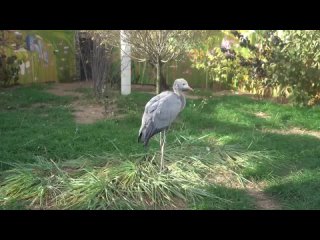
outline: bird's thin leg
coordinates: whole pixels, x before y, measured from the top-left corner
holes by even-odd
[[[162,130],[160,133],[160,144],[161,156],[160,169],[160,173],[162,169],[161,162],[162,164],[162,151],[163,141],[162,137],[163,139]]]
[[[164,166],[164,152],[165,138],[165,129],[163,132],[163,136],[161,150],[161,160],[160,167],[160,171],[162,171]]]
[[[162,132],[160,132],[160,149],[162,146]]]

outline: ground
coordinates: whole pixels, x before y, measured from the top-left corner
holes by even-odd
[[[79,123],[93,123],[101,119],[107,118],[118,117],[119,115],[115,116],[111,113],[112,114],[106,114],[104,105],[96,103],[96,102],[88,104],[86,101],[81,101],[73,101],[72,106],[74,113],[75,121]],[[58,96],[74,96],[80,98],[84,96],[85,93],[78,91],[85,88],[90,88],[92,87],[90,82],[75,82],[73,83],[57,83],[52,86],[52,88],[48,89],[48,92],[54,94]],[[144,92],[146,93],[153,94],[155,91],[155,87],[151,85],[132,85],[132,91]],[[189,95],[188,98],[191,99],[198,99],[202,96]],[[116,106],[111,106],[111,108],[116,110]]]
[[[52,88],[48,89],[48,92],[54,94],[58,96],[74,96],[80,99],[72,102],[73,114],[77,123],[93,123],[99,120],[106,118],[114,118],[123,117],[119,114],[115,116],[115,112],[118,110],[114,104],[108,106],[108,112],[103,104],[92,101],[93,102],[81,101],[84,93],[78,90],[90,88],[92,87],[90,82],[77,82],[73,83],[58,83],[53,85]]]
[[[215,176],[214,181],[222,187],[211,189],[216,193],[235,201],[232,205],[223,205],[223,209],[320,209],[320,202],[317,196],[312,196],[313,190],[312,186],[317,186],[317,179],[320,162],[320,127],[317,121],[319,114],[319,108],[297,108],[257,99],[254,96],[225,91],[208,95],[197,91],[188,95],[187,107],[177,122],[177,128],[172,132],[198,136],[209,133],[227,143],[239,143],[251,149],[263,149],[275,152],[276,158],[267,162],[252,162],[234,175],[227,176],[223,175]],[[53,158],[64,158],[71,159],[88,154],[100,153],[102,148],[105,151],[111,151],[112,145],[123,144],[126,152],[140,152],[139,147],[132,144],[139,124],[144,105],[155,89],[151,86],[143,86],[133,85],[133,95],[128,97],[125,104],[116,101],[106,110],[103,104],[90,100],[89,83],[69,83],[67,84],[55,84],[45,87],[18,88],[7,91],[0,91],[4,99],[1,118],[5,120],[1,131],[5,140],[2,155],[8,159],[14,160],[18,158],[25,159],[35,155],[43,155]],[[213,203],[205,201],[197,205],[196,209],[211,209],[216,207]],[[117,135],[117,130],[120,126],[127,134],[128,138]],[[104,142],[106,131],[110,132],[109,140],[112,144]],[[60,98],[46,97],[42,92],[53,94]],[[186,208],[185,203],[177,203],[178,208]],[[31,129],[35,121],[38,121],[38,128]],[[237,180],[237,174],[241,174],[245,180]],[[132,110],[137,112],[134,117],[129,114]],[[74,119],[74,123],[68,118],[69,113]],[[17,103],[9,102],[12,97]],[[14,153],[20,147],[21,153]],[[50,139],[45,138],[46,134],[50,134]],[[16,124],[16,128],[11,128],[12,124]],[[171,134],[169,141],[174,141]],[[202,121],[197,120],[201,114]],[[14,135],[9,129],[16,131]],[[27,98],[31,105],[28,107]],[[153,146],[158,145],[153,142]],[[19,135],[20,139],[15,138]]]
[[[75,121],[81,123],[92,123],[96,121],[101,119],[111,117],[104,114],[104,107],[102,104],[86,105],[76,100],[72,105],[75,111],[74,113]],[[244,186],[249,195],[255,199],[256,208],[266,210],[281,209],[280,205],[271,197],[267,194],[262,191],[256,184],[250,184]],[[59,96],[76,96],[80,97],[84,95],[79,92],[75,92],[79,89],[86,88],[90,88],[91,84],[87,82],[78,82],[74,83],[68,83],[63,84],[59,83],[54,85],[48,92],[52,93]],[[144,92],[147,93],[152,94],[155,92],[155,88],[153,86],[143,85],[132,85],[132,91]],[[234,91],[220,91],[213,94],[213,96],[226,96],[235,95]],[[187,99],[200,99],[204,96],[193,95],[187,94]],[[258,112],[256,116],[264,118],[271,117],[266,114],[262,112]],[[315,134],[320,136],[320,133],[313,133]],[[300,129],[299,133],[303,133]],[[251,96],[249,93],[247,96]]]
[[[264,193],[262,189],[256,186],[256,184],[249,184],[245,186],[246,188],[246,192],[255,199],[255,204],[257,209],[264,210],[281,210],[281,207],[279,203],[273,198],[268,194]]]

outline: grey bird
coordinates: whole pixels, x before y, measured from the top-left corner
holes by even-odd
[[[173,92],[169,91],[166,91],[159,94],[150,99],[150,101],[146,104],[142,118],[142,121],[138,136],[138,142],[143,142],[146,148],[149,142],[149,141],[155,134],[160,133],[161,160],[160,171],[163,169],[163,160],[165,140],[166,136],[165,137],[166,132],[172,123],[177,117],[179,113],[183,110],[186,104],[186,100],[185,96],[183,92],[189,90],[193,91],[186,80],[182,78],[175,80],[173,86]]]

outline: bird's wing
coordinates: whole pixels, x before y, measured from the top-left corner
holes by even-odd
[[[158,103],[156,108],[153,114],[152,115],[152,120],[154,124],[154,126],[158,129],[162,129],[168,127],[175,120],[179,113],[181,109],[182,103],[180,99],[176,94],[172,93],[171,93],[160,99],[157,103]]]
[[[150,138],[157,133],[169,127],[171,123],[175,120],[181,109],[182,103],[179,97],[175,93],[171,92],[164,92],[152,98],[146,105],[144,115],[143,113],[142,123],[141,127],[139,131],[138,141],[142,140],[146,146]]]
[[[145,113],[151,113],[158,107],[159,103],[160,100],[165,98],[171,94],[172,94],[172,92],[166,91],[164,92],[163,92],[157,95],[150,99],[148,103],[146,104],[145,109]]]
[[[143,129],[147,127],[147,125],[149,125],[152,120],[153,113],[157,108],[159,106],[160,100],[164,98],[169,95],[170,95],[170,92],[168,90],[157,95],[150,99],[148,103],[146,104],[144,112],[142,117],[142,121],[141,126],[139,131],[139,135],[140,135]]]

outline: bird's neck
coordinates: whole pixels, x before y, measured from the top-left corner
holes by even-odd
[[[182,91],[179,90],[175,88],[173,88],[174,93],[175,93],[180,96],[181,95],[183,94]]]
[[[182,103],[181,111],[185,106],[186,104],[186,99],[184,93],[181,91],[174,89],[174,93],[179,97]]]

